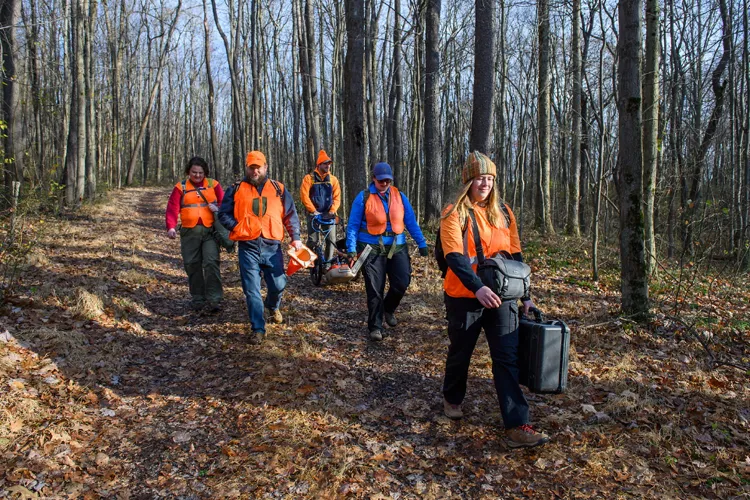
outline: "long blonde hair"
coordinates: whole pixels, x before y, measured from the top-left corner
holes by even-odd
[[[487,200],[485,203],[488,220],[491,225],[496,228],[505,227],[507,222],[501,211],[500,204],[505,202],[500,197],[497,183],[493,183],[493,187]],[[473,178],[462,187],[454,203],[450,209],[442,218],[444,219],[450,216],[454,211],[458,211],[461,226],[464,227],[466,221],[469,215],[469,210],[472,206],[472,202],[469,195],[473,180]]]

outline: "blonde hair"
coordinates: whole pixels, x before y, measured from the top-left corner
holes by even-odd
[[[497,184],[493,182],[493,187],[488,198],[485,203],[488,220],[491,226],[498,228],[505,227],[507,222],[501,211],[500,204],[505,202],[500,197]],[[442,220],[448,217],[455,211],[458,212],[461,225],[463,228],[469,215],[469,210],[473,205],[469,194],[473,181],[473,179],[466,182],[461,189],[454,203],[445,215],[442,216]]]

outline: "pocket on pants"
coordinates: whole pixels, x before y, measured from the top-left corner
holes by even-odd
[[[492,318],[488,323],[497,329],[500,335],[505,335],[513,332],[519,327],[519,318],[517,302],[514,300],[505,302],[498,309],[486,309],[484,314],[492,314]]]

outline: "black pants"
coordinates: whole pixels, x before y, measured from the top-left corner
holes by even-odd
[[[484,309],[476,298],[455,298],[445,295],[445,301],[450,342],[446,364],[443,393],[447,401],[452,404],[459,404],[463,401],[466,390],[470,361],[482,328],[488,341],[492,363],[493,378],[505,427],[509,429],[528,423],[528,404],[518,382],[519,371],[517,364],[518,342],[518,306],[516,301],[506,301],[498,309]]]
[[[368,331],[382,330],[384,313],[394,313],[409,286],[411,278],[411,265],[407,246],[403,245],[389,260],[386,253],[377,253],[374,248],[363,265],[368,309]],[[388,292],[385,295],[386,274],[390,285]]]

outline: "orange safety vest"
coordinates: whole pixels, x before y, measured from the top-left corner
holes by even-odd
[[[480,238],[485,256],[492,256],[502,251],[512,252],[521,250],[513,248],[510,223],[510,215],[506,213],[507,205],[503,209],[503,214],[507,216],[504,227],[495,227],[490,225],[487,219],[485,210],[476,207],[474,211],[480,234]],[[475,294],[465,287],[459,278],[452,270],[448,269],[443,285],[443,289],[448,296],[456,298],[475,298]],[[472,268],[476,273],[478,265],[472,224],[469,218],[462,233],[463,246],[462,253],[469,258]],[[443,246],[444,252],[449,253],[458,249],[457,248],[447,249]],[[444,234],[441,221],[441,240]],[[455,212],[450,216],[458,218],[458,214]],[[448,206],[444,213],[450,210],[452,206]]]
[[[283,240],[284,234],[283,216],[285,211],[282,197],[284,185],[269,179],[265,183],[260,194],[256,187],[246,182],[240,182],[234,195],[234,216],[238,223],[230,234],[230,239],[234,241],[244,241],[253,240],[261,236],[267,239],[279,241]]]
[[[365,218],[367,225],[367,232],[372,235],[386,235],[387,222],[390,222],[392,234],[397,235],[403,233],[405,228],[404,221],[404,207],[401,195],[397,188],[390,186],[390,194],[388,204],[388,213],[386,213],[384,205],[378,193],[373,194],[366,190],[367,195],[365,206]]]
[[[188,179],[178,183],[175,187],[181,191],[180,213],[181,225],[186,228],[194,228],[200,219],[204,226],[211,227],[214,221],[214,215],[208,207],[208,203],[217,203],[218,200],[214,188],[216,184],[213,179],[205,178],[201,186],[197,187]],[[198,192],[199,190],[206,197],[205,201]]]

